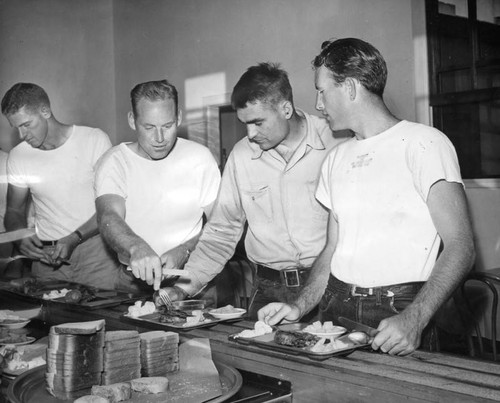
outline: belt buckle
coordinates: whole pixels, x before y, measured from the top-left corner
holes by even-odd
[[[364,297],[374,295],[373,288],[368,288],[368,293],[357,293],[356,290],[357,288],[361,288],[363,287],[358,287],[354,285],[351,286],[350,294],[355,297],[357,296]]]
[[[284,269],[286,270],[282,270],[283,278],[284,276],[285,285],[288,287],[299,287],[300,285],[300,281],[298,269]]]

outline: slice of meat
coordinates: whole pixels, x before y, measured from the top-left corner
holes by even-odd
[[[278,330],[275,334],[274,340],[277,344],[295,347],[299,348],[308,347],[315,345],[320,339],[319,337],[314,335],[303,332],[299,332]]]

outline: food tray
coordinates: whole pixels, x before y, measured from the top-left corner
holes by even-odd
[[[48,304],[61,304],[78,308],[89,310],[97,309],[119,305],[126,302],[131,302],[146,297],[143,295],[139,295],[111,290],[101,290],[90,286],[86,286],[81,284],[63,281],[39,281],[36,292],[32,294],[26,294],[23,289],[14,286],[6,287],[2,287],[2,292],[16,295],[24,300]],[[86,288],[95,291],[95,297],[92,301],[76,302],[72,302],[66,301],[64,297],[52,299],[44,299],[42,294],[55,290],[62,290],[63,288],[70,289],[81,289]]]
[[[28,371],[19,376],[13,381],[9,385],[7,393],[9,401],[13,403],[51,403],[70,402],[73,400],[61,400],[49,394],[45,387],[45,377],[46,365]],[[223,402],[236,394],[242,386],[243,381],[240,373],[233,367],[213,361],[218,371],[221,382],[223,394],[209,401],[211,403],[216,403]]]
[[[357,349],[366,348],[370,346],[370,344],[362,344],[356,343],[348,339],[348,334],[338,337],[337,340],[341,340],[349,345],[347,347],[326,352],[316,352],[310,351],[308,347],[301,348],[277,344],[274,340],[276,330],[271,333],[251,338],[247,338],[237,337],[237,334],[228,335],[228,340],[244,345],[250,345],[281,352],[288,354],[300,356],[305,356],[315,360],[325,360],[332,357],[338,357],[347,356]],[[300,331],[308,324],[300,323],[295,323],[277,326],[277,329],[285,331]]]
[[[156,312],[154,313],[145,315],[138,317],[132,317],[126,314],[122,315],[120,318],[121,321],[138,326],[148,327],[153,329],[157,329],[161,328],[172,331],[187,331],[198,328],[210,327],[222,322],[233,322],[245,319],[244,315],[238,318],[224,319],[215,319],[193,324],[188,326],[183,326],[183,324],[167,323],[160,322],[161,313]]]

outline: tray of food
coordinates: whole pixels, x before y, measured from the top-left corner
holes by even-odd
[[[199,328],[212,326],[221,322],[225,322],[243,320],[247,310],[234,307],[230,305],[215,309],[205,308],[205,301],[201,300],[190,300],[186,301],[175,301],[169,310],[164,306],[156,307],[154,303],[150,301],[143,303],[137,300],[134,305],[128,308],[128,312],[121,316],[121,320],[132,324],[154,328],[164,328],[168,330],[183,331]]]
[[[2,292],[6,292],[14,294],[28,300],[40,302],[70,305],[76,307],[86,309],[97,309],[105,307],[115,306],[125,302],[135,301],[145,296],[129,293],[111,290],[102,290],[95,287],[88,286],[81,284],[56,280],[46,281],[34,278],[15,279],[10,282],[9,287],[2,287]]]
[[[330,322],[321,323],[317,322],[310,325],[303,323],[294,323],[271,327],[263,322],[259,321],[255,323],[254,329],[248,329],[236,334],[228,335],[229,340],[240,344],[256,346],[275,351],[283,352],[288,354],[306,356],[312,359],[319,360],[324,360],[332,357],[347,356],[357,349],[370,347],[369,338],[364,332],[352,332],[348,333],[346,329],[339,326],[335,326]]]
[[[46,364],[45,357],[46,357],[47,341],[38,341],[32,344],[16,345],[10,344],[0,347],[0,355],[3,359],[1,363],[1,367],[4,375],[11,377],[15,377],[29,370]]]

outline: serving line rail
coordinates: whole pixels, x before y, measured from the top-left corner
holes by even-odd
[[[487,402],[500,401],[500,364],[447,354],[418,351],[407,357],[396,357],[370,351],[358,350],[345,357],[335,357],[322,361],[316,361],[306,357],[293,355],[249,345],[242,345],[228,340],[228,336],[247,328],[253,328],[254,322],[244,321],[229,323],[220,323],[208,328],[200,328],[180,333],[181,340],[197,337],[210,338],[213,358],[225,364],[244,370],[278,378],[292,382],[293,402],[323,402],[327,401],[378,402]],[[87,320],[105,319],[107,330],[128,329],[135,329],[141,332],[150,329],[123,322],[120,318],[127,309],[125,305],[88,311],[76,309],[70,306],[48,304],[42,308],[40,319],[48,325]]]

